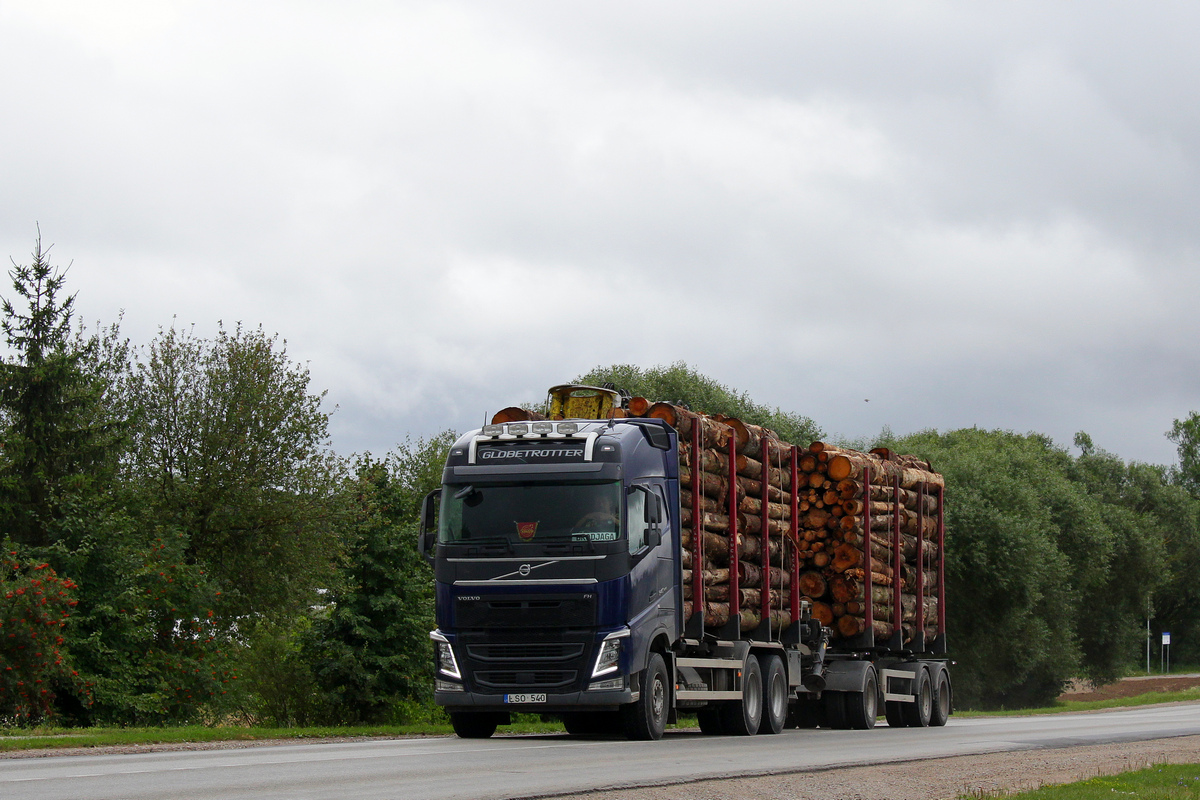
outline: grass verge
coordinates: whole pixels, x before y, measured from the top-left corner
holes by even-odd
[[[1134,797],[1146,800],[1195,800],[1200,797],[1200,764],[1160,764],[1146,769],[1107,776],[1099,776],[1079,782],[1044,787],[1040,789],[1004,796],[1009,800],[1092,800]],[[963,795],[971,800],[979,800],[980,795]]]
[[[0,729],[0,751],[128,745],[293,739],[299,740],[338,737],[384,737],[448,735],[453,732],[449,724],[423,724],[340,727],[273,728],[269,727],[195,726],[128,728],[70,728],[38,727],[30,729]],[[533,719],[519,721],[500,730],[515,733],[539,733],[563,731],[561,723]]]
[[[1152,692],[1131,697],[1092,701],[1058,701],[1052,706],[1041,708],[1009,709],[990,711],[954,711],[956,717],[974,717],[1053,714],[1130,707],[1161,703],[1178,702],[1193,702],[1200,701],[1200,686],[1185,690],[1174,692]]]

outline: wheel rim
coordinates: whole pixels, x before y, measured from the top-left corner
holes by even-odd
[[[652,688],[651,709],[654,721],[656,726],[663,717],[666,705],[666,687],[661,675],[656,675]]]
[[[782,673],[776,672],[771,683],[771,692],[770,699],[771,703],[770,712],[774,720],[780,720],[784,719],[786,712],[786,690]]]
[[[864,693],[863,704],[866,724],[871,725],[878,715],[878,698],[877,685],[874,680],[869,680]]]
[[[921,714],[923,719],[928,719],[932,712],[932,691],[928,681],[924,681],[922,685],[920,694]]]
[[[942,715],[948,714],[950,701],[949,692],[949,684],[943,675],[938,682],[938,706]]]
[[[746,683],[743,694],[747,718],[751,720],[758,718],[761,714],[762,689],[761,676],[752,673]]]

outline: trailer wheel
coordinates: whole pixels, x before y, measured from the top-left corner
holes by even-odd
[[[907,723],[904,716],[903,709],[905,704],[895,701],[886,701],[884,705],[884,710],[886,721],[890,727],[898,728],[907,727]]]
[[[485,712],[451,712],[450,716],[453,729],[458,737],[468,739],[479,739],[492,737],[498,725],[497,715]]]
[[[621,707],[623,725],[627,738],[637,740],[656,740],[661,738],[664,732],[670,704],[666,667],[661,654],[653,653],[644,672],[639,699],[635,702]]]
[[[902,703],[902,714],[908,727],[928,727],[932,717],[933,693],[928,669],[921,667],[914,673],[913,682],[914,680],[913,692],[916,702],[912,703]]]
[[[724,735],[720,709],[712,706],[698,710],[697,715],[698,724],[702,733],[709,735]]]
[[[875,726],[878,714],[878,683],[874,668],[868,668],[864,681],[864,689],[860,692],[849,692],[844,695],[848,727],[855,729],[869,729]]]
[[[783,730],[788,713],[788,688],[782,660],[778,655],[771,654],[760,656],[760,667],[764,676],[763,685],[763,709],[760,733],[767,734],[778,734]]]
[[[747,657],[743,667],[741,700],[730,702],[720,707],[722,727],[726,734],[752,736],[758,732],[763,713],[763,679],[758,659],[752,655]]]
[[[946,725],[952,706],[952,693],[949,678],[944,669],[938,671],[934,683],[934,688],[932,694],[932,707],[930,725],[940,727]]]

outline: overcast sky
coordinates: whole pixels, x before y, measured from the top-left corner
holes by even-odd
[[[545,389],[600,365],[686,363],[761,402],[812,417],[830,434],[854,437],[968,426],[1044,432],[1066,447],[1079,429],[1122,458],[1173,464],[1175,449],[1163,435],[1174,419],[1200,408],[1200,5],[1180,2],[831,3],[785,2],[224,2],[0,0],[0,255],[28,263],[38,223],[87,320],[114,321],[124,309],[123,333],[142,344],[174,320],[209,335],[220,319],[278,331],[294,360],[309,363],[314,390],[327,389],[336,450],[386,452],[407,436],[473,428],[500,407],[543,398]]]

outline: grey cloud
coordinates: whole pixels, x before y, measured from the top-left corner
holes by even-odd
[[[1082,427],[1104,448],[1141,460],[1172,461],[1163,430],[1197,404],[1197,247],[1198,76],[1192,7],[1012,3],[1001,7],[686,3],[364,3],[336,9],[319,3],[122,6],[40,2],[8,5],[0,41],[0,101],[28,121],[0,129],[0,245],[20,261],[30,248],[35,220],[73,268],[84,317],[110,319],[126,308],[126,333],[144,342],[159,325],[243,321],[279,331],[339,409],[332,424],[338,450],[385,450],[410,433],[471,426],[499,407],[540,398],[546,387],[601,364],[687,361],[710,375],[847,436],[968,425],[1045,431],[1064,444]]]

